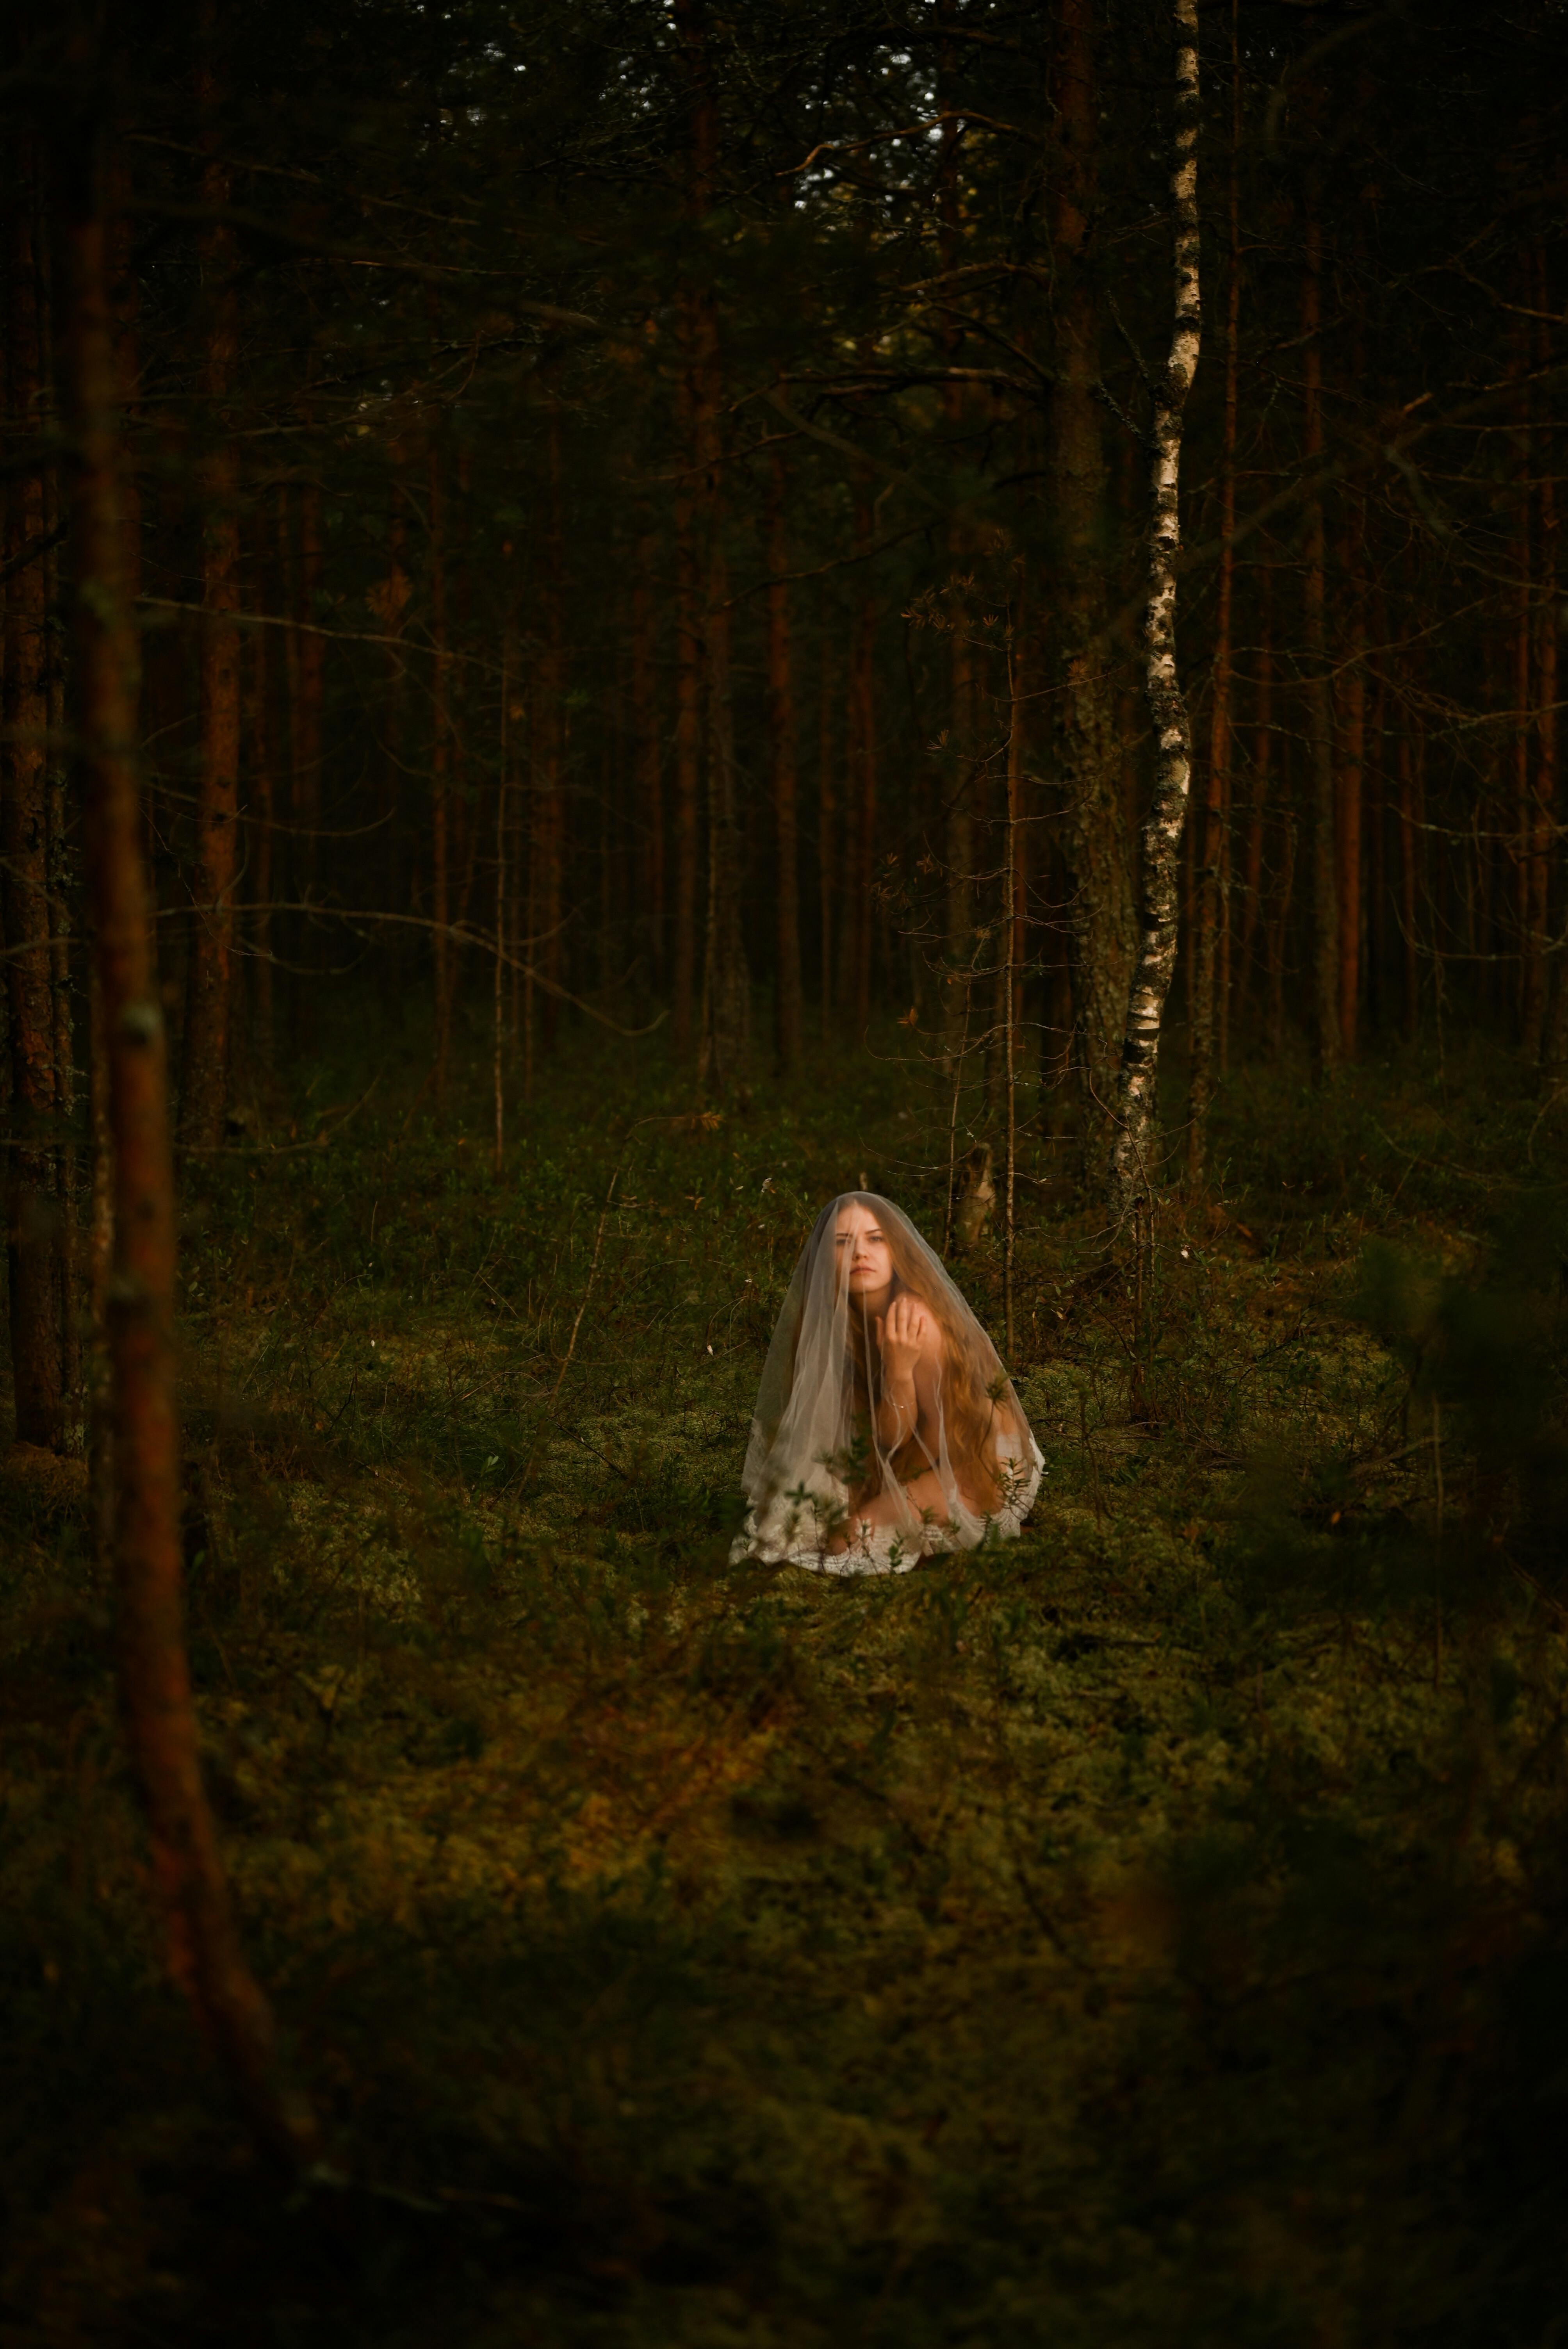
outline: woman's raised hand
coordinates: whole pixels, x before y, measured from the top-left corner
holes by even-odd
[[[917,1363],[935,1333],[933,1318],[917,1298],[905,1294],[893,1299],[886,1315],[876,1317],[876,1331],[882,1352],[884,1378],[892,1383],[913,1379]]]

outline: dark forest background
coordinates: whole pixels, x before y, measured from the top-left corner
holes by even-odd
[[[657,1046],[721,1089],[823,1037],[851,1053],[891,1014],[930,1059],[993,1050],[1010,958],[1021,1047],[1061,1123],[1112,1093],[1136,931],[1136,845],[1150,771],[1140,654],[1151,385],[1170,339],[1170,36],[1162,9],[1014,13],[671,9],[240,11],[123,24],[115,293],[130,451],[147,824],[185,1141],[210,1149],[338,1004],[372,997],[428,1030],[438,1102],[454,1046],[499,1017],[507,1096],[527,1102],[591,1019],[665,1024]],[[1310,1047],[1319,1066],[1478,1021],[1553,1074],[1568,1051],[1557,974],[1559,16],[1555,10],[1203,10],[1204,352],[1187,420],[1180,648],[1197,747],[1171,1025],[1190,1061],[1195,1159],[1205,1102],[1230,1063]],[[50,432],[48,246],[36,147],[18,140],[11,191],[7,732],[21,777],[67,685],[50,629],[56,480],[31,452]],[[67,921],[70,809],[8,854],[7,932]],[[48,1095],[43,968],[12,990],[15,1095]],[[42,26],[12,58],[14,103],[52,70]],[[1009,813],[1017,826],[1017,885],[1002,906]]]
[[[1202,358],[1182,412],[1175,643],[1192,755],[1177,847],[1146,686],[1152,461],[1176,310],[1179,0],[572,0],[14,7],[2,36],[1,1074],[11,1449],[0,1471],[1,2343],[418,2341],[1542,2344],[1561,2328],[1568,1940],[1567,887],[1561,775],[1560,478],[1568,334],[1568,16],[1560,3],[1199,5]],[[730,1560],[749,1403],[795,1254],[824,1199],[868,1184],[907,1204],[995,1331],[1047,1455],[1041,1502],[1018,1545],[848,1588]],[[1170,934],[1156,1124],[1134,1198],[1112,1171],[1138,956]]]

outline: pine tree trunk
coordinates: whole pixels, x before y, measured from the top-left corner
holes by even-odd
[[[9,1007],[11,1097],[15,1145],[5,1154],[11,1340],[16,1441],[52,1447],[62,1440],[62,1372],[57,1236],[58,1216],[53,1128],[57,1107],[48,858],[48,750],[46,572],[36,553],[6,583],[0,840]],[[45,386],[38,298],[37,157],[30,139],[16,144],[10,244],[11,270],[7,378],[13,437],[24,444],[42,431]],[[41,470],[14,474],[7,487],[6,556],[15,563],[45,539],[45,486]]]
[[[1411,721],[1407,715],[1400,734],[1398,759],[1401,844],[1401,926],[1403,940],[1404,986],[1403,1030],[1408,1043],[1416,1040],[1419,1024],[1419,962],[1417,922],[1419,889],[1419,852],[1420,792],[1409,729]]]
[[[749,976],[745,951],[741,896],[742,872],[738,813],[731,689],[731,626],[727,571],[717,482],[707,501],[711,533],[708,606],[706,631],[708,727],[707,801],[708,865],[699,1081],[724,1090],[745,1077],[749,1042]]]
[[[1267,802],[1273,763],[1273,572],[1265,565],[1260,568],[1259,643],[1257,656],[1252,780],[1245,852],[1242,940],[1239,956],[1239,986],[1245,987],[1251,975],[1255,936],[1263,914],[1263,870]]]
[[[134,765],[136,629],[121,581],[116,357],[107,287],[98,144],[79,123],[60,144],[66,388],[75,452],[71,626],[96,968],[108,1052],[116,1195],[116,1262],[108,1308],[116,1416],[118,1609],[121,1713],[150,1828],[153,1886],[166,1931],[170,1967],[226,2065],[257,2137],[293,2167],[307,2165],[318,2149],[312,2116],[279,2082],[273,2015],[241,1948],[202,1775],[182,1622],[179,1438],[173,1328],[175,1223],[164,1027],[149,947],[149,906]],[[97,59],[74,56],[77,87],[99,88]]]
[[[1004,1123],[1004,1166],[1003,1288],[1005,1342],[1010,1361],[1016,1339],[1014,1291],[1017,1140],[1018,998],[1022,968],[1021,949],[1023,877],[1021,870],[1024,755],[1024,712],[1026,706],[1023,658],[1026,636],[1022,608],[1015,612],[1009,668],[1009,722],[1006,767],[1006,815],[1001,913],[1002,946],[999,962]]]
[[[695,1005],[696,907],[699,859],[698,813],[702,741],[703,616],[696,504],[689,454],[675,496],[676,658],[673,818],[675,876],[674,934],[672,950],[672,1046],[677,1060],[685,1061],[691,1051]],[[684,451],[692,451],[696,439],[690,368],[691,318],[689,299],[684,312],[686,354],[677,401],[678,442]]]
[[[434,1044],[434,1089],[438,1104],[444,1104],[452,995],[452,945],[450,932],[450,769],[451,730],[448,652],[448,601],[445,480],[440,442],[433,438],[428,450],[428,554],[431,645],[430,864]]]
[[[181,1143],[211,1151],[222,1141],[225,1111],[236,878],[241,702],[240,636],[232,616],[239,607],[240,535],[237,457],[226,411],[238,345],[234,236],[228,225],[217,221],[202,231],[202,279],[207,315],[203,374],[209,451],[201,469],[203,532],[201,740],[195,809],[194,916],[189,967],[181,1110]],[[202,202],[211,211],[228,207],[232,193],[228,168],[213,155],[203,167]],[[217,91],[205,63],[197,74],[197,100],[206,142],[215,140]],[[201,12],[205,38],[211,38],[211,5]]]
[[[273,714],[269,695],[268,630],[256,626],[251,643],[251,682],[248,733],[251,751],[248,799],[251,907],[250,920],[252,1049],[256,1067],[268,1077],[273,1070],[275,1047],[275,1000],[273,978],[273,917],[275,830]]]
[[[1321,316],[1321,232],[1316,190],[1309,191],[1301,306],[1305,390],[1304,465],[1312,483],[1306,502],[1304,557],[1304,616],[1306,659],[1305,699],[1309,753],[1312,896],[1312,1043],[1315,1073],[1320,1080],[1333,1071],[1339,1059],[1340,1022],[1336,850],[1330,669],[1326,639],[1325,497],[1320,473],[1323,460]]]
[[[116,1482],[108,1300],[114,1247],[115,1171],[109,1080],[109,1053],[96,943],[88,965],[89,1040],[89,1110],[92,1163],[88,1253],[88,1286],[90,1339],[88,1382],[88,1490],[93,1561],[100,1588],[113,1573]],[[133,184],[122,155],[108,166],[114,210],[108,234],[114,381],[101,383],[98,396],[115,407],[117,544],[121,616],[134,616],[141,591],[142,493],[122,425],[139,402],[140,365],[138,335],[139,285],[134,265]],[[141,672],[139,634],[133,625],[119,629],[115,650],[115,689],[133,741],[139,738]],[[156,947],[149,936],[148,969],[156,977]],[[150,879],[146,891],[150,916],[152,894]],[[83,146],[82,160],[91,161],[92,150]],[[87,256],[97,265],[89,236]],[[103,517],[113,528],[113,509]]]
[[[535,699],[536,738],[536,924],[542,938],[537,958],[544,979],[540,1020],[542,1045],[546,1053],[553,1048],[561,1013],[560,988],[564,971],[565,774],[568,733],[564,527],[560,408],[552,402],[549,428],[549,504],[546,531],[542,655]]]
[[[1115,1095],[1137,936],[1129,837],[1123,806],[1120,747],[1116,738],[1109,659],[1099,636],[1106,617],[1106,474],[1101,426],[1099,290],[1092,235],[1098,206],[1099,95],[1094,51],[1095,0],[1060,0],[1051,86],[1058,142],[1051,204],[1057,374],[1050,409],[1050,466],[1055,530],[1049,562],[1057,585],[1051,692],[1074,947],[1074,990],[1088,1164],[1095,1161]]]
[[[1537,502],[1538,553],[1534,567],[1536,658],[1535,672],[1534,780],[1532,799],[1523,1040],[1526,1052],[1550,1059],[1556,1047],[1544,1034],[1553,960],[1550,927],[1553,851],[1557,836],[1557,773],[1559,646],[1558,523],[1550,427],[1541,432]],[[1538,241],[1533,253],[1535,305],[1538,313],[1536,361],[1544,374],[1553,356],[1551,327],[1544,322],[1550,294],[1545,247]]]
[[[1233,758],[1232,729],[1235,493],[1238,402],[1240,272],[1240,78],[1235,0],[1232,4],[1231,41],[1232,112],[1228,209],[1229,239],[1221,485],[1221,555],[1212,703],[1210,751],[1202,830],[1202,871],[1198,891],[1190,1045],[1187,1177],[1194,1187],[1202,1180],[1205,1161],[1207,1120],[1212,1095],[1216,1017],[1216,943],[1222,908],[1222,873],[1228,823]],[[1228,988],[1221,998],[1221,1023],[1226,1019]],[[1189,839],[1195,838],[1196,826],[1189,823]]]
[[[1285,1034],[1284,984],[1299,846],[1299,823],[1288,775],[1283,799],[1281,868],[1267,936],[1267,1045],[1269,1056],[1276,1064],[1284,1058]]]
[[[317,892],[322,794],[325,642],[315,629],[323,569],[322,491],[315,481],[304,482],[299,501],[299,567],[297,615],[306,625],[294,632],[297,666],[297,687],[293,713],[293,764],[291,808],[296,894],[304,903],[315,904]],[[295,978],[293,998],[293,1024],[297,1042],[308,1045],[315,1034],[315,987],[312,976]],[[314,919],[306,916],[300,932],[297,960],[308,975],[319,963],[319,934]]]
[[[833,976],[837,943],[835,916],[838,905],[838,802],[835,730],[836,678],[828,633],[828,610],[824,607],[820,663],[820,709],[818,785],[818,845],[820,946],[820,1021],[823,1042],[830,1041],[833,1032]]]
[[[1347,1063],[1357,1058],[1361,987],[1360,954],[1363,897],[1363,802],[1366,715],[1365,667],[1366,647],[1365,585],[1357,543],[1349,543],[1344,551],[1343,573],[1350,602],[1340,690],[1339,757],[1336,795],[1336,856],[1339,1047],[1341,1056]]]
[[[1197,0],[1171,0],[1176,48],[1172,191],[1174,221],[1174,316],[1171,351],[1155,396],[1146,644],[1146,691],[1156,742],[1156,784],[1142,839],[1143,940],[1129,991],[1110,1171],[1110,1195],[1119,1221],[1150,1206],[1157,1179],[1159,1032],[1177,948],[1179,855],[1190,791],[1191,732],[1175,650],[1176,561],[1181,550],[1179,488],[1183,413],[1201,351],[1200,237],[1197,195],[1199,80]]]
[[[776,832],[778,920],[777,934],[776,1047],[779,1073],[789,1073],[799,1061],[802,1029],[802,983],[799,918],[797,730],[789,590],[784,575],[789,566],[786,469],[781,452],[774,450],[770,478],[769,627],[769,740]]]
[[[951,637],[951,738],[953,755],[947,778],[948,799],[944,829],[945,895],[945,975],[944,1016],[944,1074],[954,1079],[969,1032],[974,949],[975,902],[972,749],[974,724],[974,671],[965,616],[954,607]],[[960,553],[955,532],[948,551],[956,569]]]
[[[945,885],[943,1011],[944,1075],[958,1082],[970,1028],[975,916],[974,843],[971,781],[974,684],[973,655],[960,582],[967,569],[968,533],[956,521],[949,532],[951,700],[949,738],[952,754],[944,780],[947,793],[944,831]],[[947,274],[959,266],[963,204],[959,167],[963,125],[956,104],[952,41],[944,38],[939,53],[939,95],[944,118],[936,185],[939,265]],[[955,445],[965,422],[965,387],[956,380],[943,385],[944,420]],[[943,354],[950,366],[957,363],[962,336],[950,316],[941,327]],[[938,17],[944,26],[952,22],[954,0],[939,0]]]
[[[853,827],[851,923],[846,926],[846,937],[852,939],[852,962],[845,994],[857,1038],[865,1037],[872,1010],[878,770],[875,678],[876,604],[868,587],[858,599],[851,635],[850,688],[851,758],[847,823]],[[869,544],[873,529],[869,502],[856,502],[856,543]]]
[[[47,661],[48,849],[53,1047],[59,1138],[57,1164],[59,1322],[61,1335],[62,1448],[75,1454],[83,1451],[84,1416],[75,1113],[75,1033],[71,942],[80,925],[75,905],[73,825],[69,810],[66,656],[57,616],[49,630]],[[46,596],[49,614],[58,616],[62,600],[58,554],[53,548],[47,557]],[[57,527],[57,477],[52,471],[46,478],[47,523],[51,533]]]
[[[1514,536],[1516,586],[1514,601],[1514,944],[1519,958],[1513,1007],[1522,1030],[1531,979],[1531,636],[1535,617],[1531,529],[1535,495],[1531,443],[1531,394],[1522,389],[1516,412],[1519,449],[1519,491],[1515,491],[1519,526]],[[1519,372],[1525,367],[1529,351],[1523,347],[1519,354]]]
[[[641,846],[637,887],[642,904],[640,923],[655,988],[663,986],[665,965],[665,881],[663,766],[655,669],[654,614],[654,574],[657,542],[647,533],[639,541],[633,599],[631,657],[631,707],[637,817]]]

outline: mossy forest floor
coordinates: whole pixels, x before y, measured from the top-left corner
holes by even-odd
[[[0,1483],[0,2344],[566,2344],[691,2349],[858,2344],[1548,2344],[1568,2311],[1568,1479],[1564,1479],[1563,1247],[1567,1115],[1531,1093],[1500,1050],[1374,1061],[1319,1097],[1283,1071],[1234,1078],[1216,1116],[1212,1189],[1163,1203],[1144,1280],[1099,1278],[1097,1223],[1071,1202],[1071,1144],[1031,1126],[1022,1164],[1016,1363],[1048,1470],[1024,1541],[860,1584],[728,1564],[747,1420],[763,1350],[800,1240],[823,1199],[866,1178],[941,1237],[943,1103],[890,1061],[815,1071],[705,1117],[655,1055],[572,1037],[495,1179],[480,1092],[407,1121],[423,1066],[394,1040],[306,1062],[253,1143],[189,1174],[183,1279],[191,1639],[211,1778],[251,1950],[350,2187],[291,2198],[262,2171],[158,1961],[112,1693],[108,1593],[94,1588],[73,1476],[14,1461]],[[1000,1264],[989,1242],[959,1276],[1000,1339]]]

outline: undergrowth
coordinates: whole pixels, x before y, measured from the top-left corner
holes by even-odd
[[[837,1583],[730,1562],[739,1460],[762,1353],[800,1241],[824,1199],[864,1179],[943,1237],[945,1106],[874,1060],[706,1112],[655,1063],[573,1037],[496,1177],[479,1094],[426,1116],[414,1066],[367,1070],[346,1045],[264,1104],[261,1141],[186,1171],[183,1284],[191,1635],[211,1784],[251,1948],[350,2186],[289,2199],[258,2171],[152,1946],[110,1682],[110,1595],[95,1588],[72,1475],[14,1464],[0,1494],[7,1565],[0,1641],[0,2180],[7,2212],[0,2339],[15,2342],[713,2344],[1548,2343],[1568,2302],[1562,2218],[1568,2092],[1562,1121],[1493,1065],[1363,1069],[1322,1096],[1277,1071],[1234,1082],[1216,1111],[1214,1190],[1161,1203],[1150,1262],[1106,1279],[1096,1217],[1070,1205],[1070,1138],[1030,1123],[1021,1163],[1015,1364],[1047,1469],[1026,1537],[885,1582]],[[1000,1256],[989,1239],[957,1274],[1000,1335]]]

